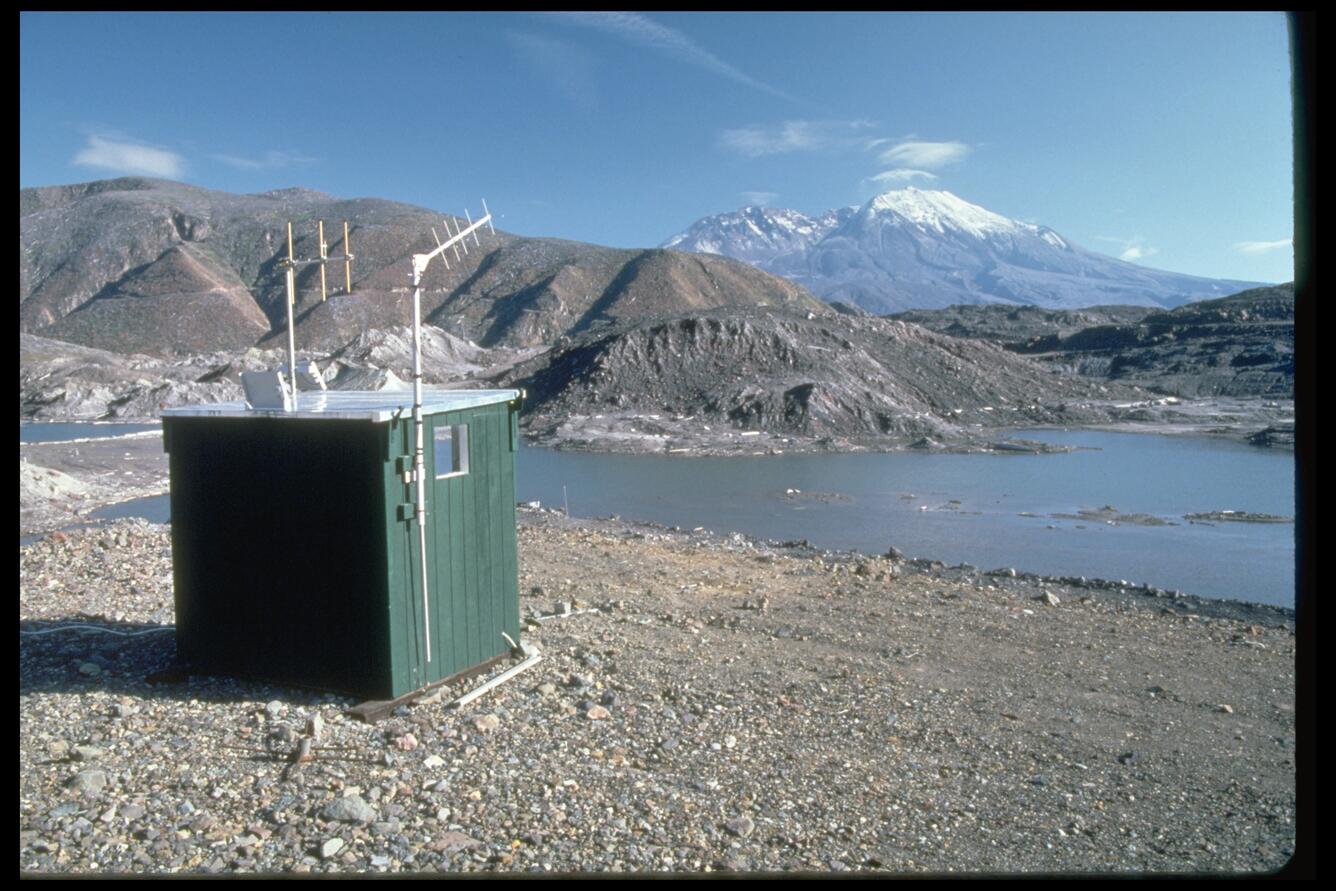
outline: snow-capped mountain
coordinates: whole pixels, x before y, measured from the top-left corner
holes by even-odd
[[[813,218],[791,210],[753,208],[703,219],[662,246],[674,249],[726,254],[795,281],[826,300],[852,303],[877,313],[953,305],[1000,302],[1070,309],[1106,303],[1172,307],[1195,300],[1224,296],[1259,285],[1253,282],[1209,279],[1146,268],[1079,247],[1048,227],[1013,220],[965,201],[949,192],[909,188],[877,195],[860,208],[844,208]]]
[[[749,206],[738,211],[703,218],[686,230],[661,245],[665,248],[691,252],[720,254],[760,266],[780,256],[794,253],[803,254],[815,244],[846,221],[858,208],[850,207],[828,211],[819,217],[812,217],[795,210]]]

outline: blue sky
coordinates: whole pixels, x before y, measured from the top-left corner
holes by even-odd
[[[237,193],[300,185],[345,197],[381,197],[460,214],[485,198],[506,231],[625,247],[652,247],[704,216],[761,203],[816,213],[908,185],[947,190],[1005,216],[1051,226],[1080,245],[1144,265],[1197,275],[1263,281],[1292,280],[1292,157],[1287,30],[1282,14],[541,14],[29,14],[20,15],[20,187],[71,183],[128,174],[155,175]]]

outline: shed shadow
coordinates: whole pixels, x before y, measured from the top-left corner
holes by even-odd
[[[215,703],[268,702],[276,700],[290,706],[309,707],[336,704],[345,709],[357,701],[345,695],[222,675],[188,674],[179,679],[155,683],[149,679],[158,674],[173,674],[178,665],[174,629],[169,625],[114,621],[75,615],[43,620],[20,620],[19,696],[48,693],[76,694],[98,692],[144,700],[195,701]]]

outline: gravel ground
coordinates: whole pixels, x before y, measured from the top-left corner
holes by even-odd
[[[1063,584],[1018,574],[817,552],[745,539],[520,511],[521,607],[528,617],[572,608],[565,618],[529,622],[525,637],[545,654],[541,663],[462,710],[448,707],[453,691],[370,726],[342,715],[349,698],[220,677],[150,687],[144,676],[173,662],[171,633],[118,636],[65,627],[79,622],[123,632],[151,631],[173,622],[168,528],[134,520],[51,535],[20,549],[20,871],[27,873],[581,872],[586,871],[1193,873],[1273,872],[1296,850],[1295,637],[1292,612]]]

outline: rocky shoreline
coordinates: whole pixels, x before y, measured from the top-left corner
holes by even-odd
[[[20,444],[20,536],[31,536],[89,522],[89,515],[98,509],[135,499],[168,493],[168,462],[159,431],[114,437]]]
[[[1266,873],[1282,868],[1295,850],[1294,616],[1290,610],[1194,599],[1106,583],[812,550],[806,546],[521,510],[520,567],[525,637],[545,654],[540,664],[462,710],[448,708],[453,691],[370,726],[345,717],[347,697],[212,676],[153,687],[145,679],[173,659],[170,549],[167,528],[133,520],[52,535],[20,549],[20,870],[24,873],[166,873],[235,874],[624,871],[686,873]]]
[[[1128,433],[1217,437],[1270,448],[1293,449],[1293,401],[1215,397],[1193,400],[1166,397],[1129,402],[1087,401],[1061,407],[1055,414],[1071,413],[1071,424],[1038,421],[1011,426],[938,427],[934,435],[841,435],[811,436],[787,432],[744,430],[698,417],[613,409],[596,415],[571,415],[552,423],[528,423],[527,437],[533,445],[560,450],[605,453],[711,456],[904,451],[908,450],[958,453],[1041,454],[1071,451],[1067,448],[1018,436],[1016,431],[1085,429]],[[1288,437],[1276,432],[1289,430]]]
[[[616,414],[571,418],[552,430],[525,433],[532,446],[571,451],[616,454],[664,454],[697,457],[893,451],[1012,454],[1051,454],[1072,451],[1071,447],[1028,439],[1007,428],[969,431],[944,439],[881,437],[812,437],[714,427],[692,418],[685,419],[625,412]],[[168,491],[167,457],[162,448],[161,435],[150,431],[114,437],[20,443],[20,536],[31,536],[86,522],[93,511],[126,501],[164,494]],[[1219,436],[1244,442],[1264,417],[1292,413],[1292,403],[1262,403],[1255,400],[1213,400],[1210,407],[1182,407],[1176,402],[1151,406],[1163,414],[1155,424],[1136,419],[1114,424],[1049,427],[1062,430],[1082,428],[1144,434]],[[1248,519],[1226,510],[1187,518],[1203,522]],[[154,423],[157,418],[123,419],[119,422]],[[1291,449],[1292,443],[1278,442],[1271,445]],[[1137,406],[1129,411],[1148,412],[1148,406]],[[1268,522],[1285,521],[1289,518],[1270,518]]]

